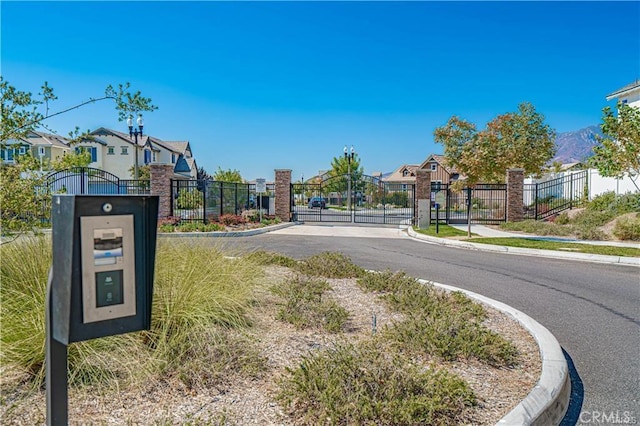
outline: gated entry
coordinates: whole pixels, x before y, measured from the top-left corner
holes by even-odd
[[[399,184],[387,183],[376,177],[363,175],[357,178],[353,175],[342,175],[340,176],[329,176],[317,183],[293,183],[291,190],[292,198],[291,203],[294,220],[313,222],[339,222],[389,224],[409,224],[413,222],[415,206],[415,184]]]
[[[432,223],[436,221],[436,214],[435,203],[439,202],[437,217],[441,223],[454,224],[460,224],[467,223],[469,202],[471,206],[471,223],[498,224],[506,221],[506,184],[476,184],[473,189],[465,188],[459,191],[454,191],[448,184],[431,183],[431,198],[433,206],[431,210],[431,219]]]

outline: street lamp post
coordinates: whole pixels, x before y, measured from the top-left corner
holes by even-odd
[[[355,150],[353,146],[351,146],[350,151],[348,150],[346,145],[345,144],[344,151],[344,156],[348,163],[348,186],[347,190],[348,198],[348,211],[351,211],[351,170],[350,166],[351,162],[354,158],[355,152]]]
[[[133,121],[133,117],[131,116],[127,119],[127,123],[129,130],[130,138],[134,138],[135,144],[135,148],[134,179],[137,180],[139,179],[139,165],[138,152],[139,148],[138,141],[138,136],[142,137],[143,133],[143,121],[142,116],[140,113],[136,121],[137,127],[134,131]]]

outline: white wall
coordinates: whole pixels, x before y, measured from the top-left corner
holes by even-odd
[[[613,178],[601,177],[597,169],[588,169],[589,191],[589,197],[590,201],[594,197],[608,191],[614,191],[618,196],[629,192],[637,192],[638,190],[634,185],[630,178],[626,177],[620,180]],[[640,178],[636,181],[640,186]]]

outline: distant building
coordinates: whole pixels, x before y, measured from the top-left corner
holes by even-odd
[[[606,100],[609,101],[617,98],[620,102],[625,103],[636,108],[640,108],[640,80],[636,80],[636,81],[625,86],[611,93],[606,96]]]
[[[71,151],[66,138],[52,134],[36,131],[30,131],[25,138],[8,140],[5,146],[0,149],[0,158],[4,164],[14,164],[17,158],[22,155],[29,153],[35,158],[41,160],[44,168],[46,169],[49,162],[56,160]]]

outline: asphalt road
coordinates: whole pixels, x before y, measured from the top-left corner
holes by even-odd
[[[580,418],[583,424],[602,424],[599,419],[614,419],[640,425],[640,269],[636,267],[492,253],[445,247],[399,236],[390,238],[363,238],[355,236],[284,235],[278,231],[250,237],[215,239],[229,246],[244,250],[264,249],[281,253],[299,259],[325,251],[339,251],[350,256],[355,263],[367,269],[384,270],[403,270],[409,275],[470,290],[510,305],[534,318],[553,333],[575,365],[573,382],[572,419],[565,424],[572,424]],[[372,228],[364,233],[376,234]],[[616,418],[610,417],[612,413],[618,414]]]

